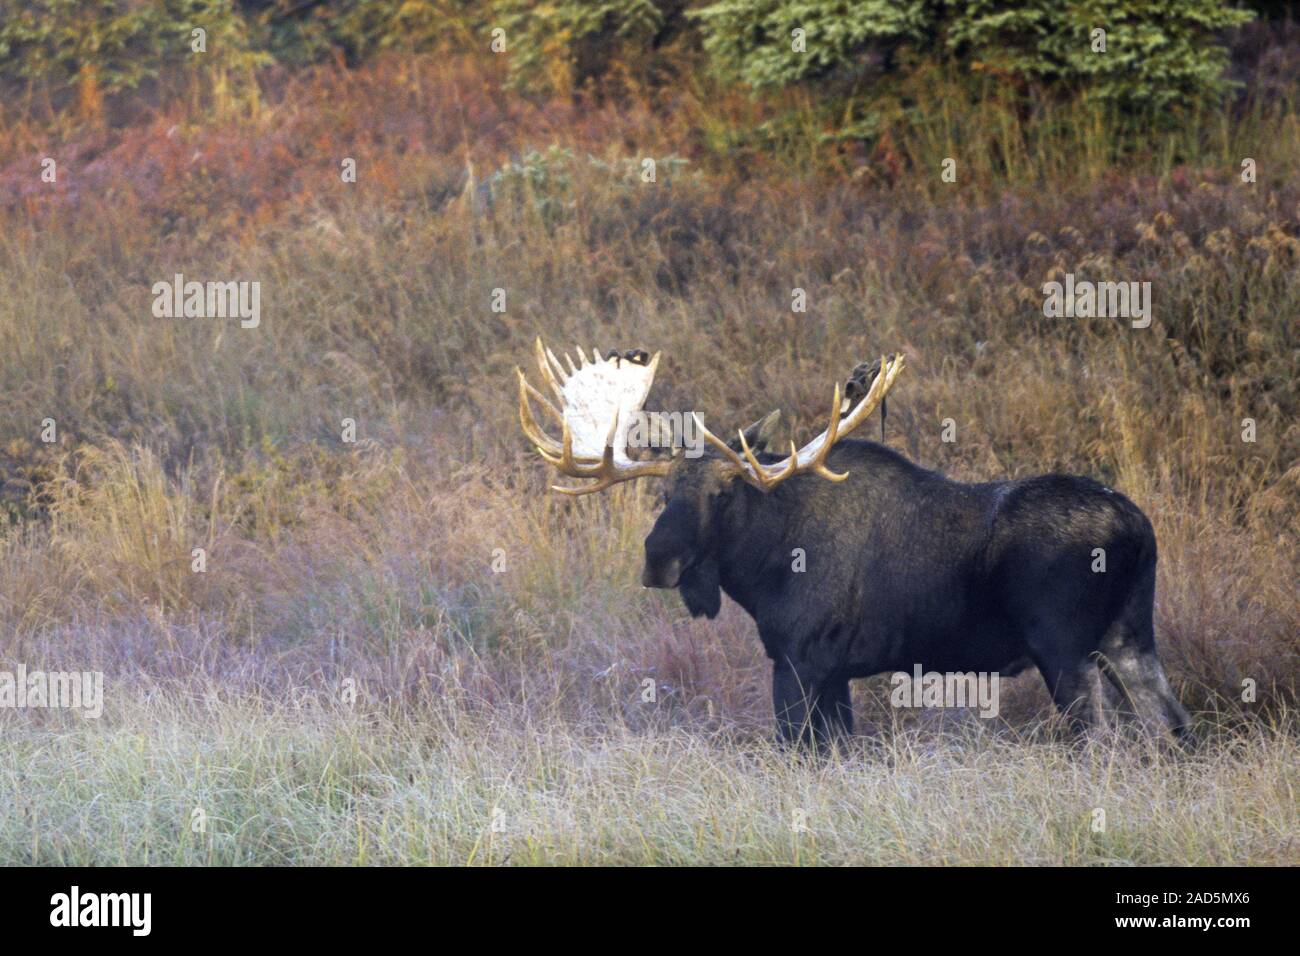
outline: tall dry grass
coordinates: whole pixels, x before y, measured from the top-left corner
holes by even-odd
[[[1027,861],[1277,861],[1293,851],[1274,829],[1294,813],[1294,746],[1285,714],[1300,675],[1300,485],[1297,125],[1288,100],[1125,161],[1082,152],[1106,121],[1018,130],[956,117],[897,131],[894,156],[838,157],[862,175],[804,171],[803,157],[719,151],[716,135],[762,118],[763,106],[683,94],[665,109],[519,101],[474,63],[414,61],[289,79],[252,118],[209,124],[165,111],[145,125],[45,142],[29,127],[3,131],[0,220],[0,669],[18,664],[105,671],[111,700],[147,682],[159,700],[100,730],[80,727],[48,751],[36,716],[0,751],[11,790],[50,795],[49,813],[11,818],[0,834],[4,858],[49,861],[502,860],[476,833],[487,781],[517,777],[538,842],[512,845],[513,860],[684,860],[760,860],[924,862]],[[1090,839],[1071,814],[1093,797],[1095,778],[1049,800],[1032,787],[1055,773],[1090,774],[1059,751],[1005,743],[1048,712],[1036,677],[1018,678],[1004,707],[1009,726],[973,743],[904,728],[885,757],[820,771],[747,756],[771,721],[766,666],[748,618],[730,605],[716,622],[691,621],[674,598],[637,587],[640,544],[656,513],[655,489],[630,487],[581,502],[558,498],[517,431],[512,373],[538,333],[557,343],[663,349],[653,404],[734,426],[779,406],[794,436],[808,438],[831,388],[859,359],[901,349],[910,368],[890,403],[889,443],[918,462],[970,480],[1066,469],[1116,483],[1152,517],[1161,548],[1157,622],[1162,654],[1207,743],[1196,763],[1151,774],[1115,753],[1125,806],[1154,784],[1169,801],[1120,843]],[[1152,281],[1156,321],[1143,331],[1120,321],[1044,319],[1041,284],[1062,274]],[[152,318],[150,286],[178,271],[190,278],[261,281],[262,324]],[[305,724],[274,709],[307,694],[330,698],[347,679],[385,716],[366,739],[351,718]],[[793,841],[762,793],[817,802],[845,843]],[[249,837],[192,842],[175,815],[204,800],[254,828]],[[272,702],[270,713],[186,709],[209,688]],[[890,739],[893,720],[875,682],[858,689],[863,726]],[[296,753],[318,769],[345,758],[337,784],[296,795]],[[972,820],[951,814],[972,774],[992,789]],[[48,150],[63,156],[61,182],[42,191],[30,172]],[[939,183],[937,162],[956,146],[969,158],[956,188]],[[654,780],[666,781],[637,826],[618,823]],[[665,158],[658,183],[641,183],[627,160]],[[555,796],[546,783],[561,766],[580,783]],[[1258,159],[1260,182],[1239,181],[1240,153]],[[359,182],[339,181],[342,156],[358,158]],[[790,312],[792,288],[808,290],[808,314]],[[92,811],[80,803],[95,785],[112,797]],[[343,418],[358,422],[359,444],[339,441]],[[716,816],[728,800],[748,808],[729,824]],[[57,421],[59,443],[39,442],[43,419]],[[1255,419],[1258,441],[1242,442],[1242,418]],[[193,548],[207,551],[207,572],[191,571]],[[506,313],[490,310],[494,288],[506,289]],[[909,822],[904,809],[917,799],[931,809]],[[146,793],[134,770],[162,775]]]

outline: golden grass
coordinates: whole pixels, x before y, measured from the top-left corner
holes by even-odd
[[[1030,143],[995,123],[970,183],[945,193],[928,172],[967,126],[955,115],[898,137],[900,176],[803,173],[800,158],[702,153],[691,130],[711,114],[711,137],[747,118],[734,98],[681,103],[679,112],[515,101],[467,64],[417,62],[399,83],[390,62],[343,77],[329,69],[294,79],[252,119],[197,125],[181,114],[64,145],[69,177],[56,189],[0,208],[0,665],[105,670],[113,720],[65,731],[36,714],[5,715],[0,780],[27,809],[0,824],[0,858],[44,862],[1286,862],[1295,821],[1293,728],[1285,716],[1300,679],[1300,360],[1299,129],[1293,117],[1255,112],[1202,149],[1199,166],[1159,161],[1120,167],[1099,152],[1067,174],[1068,116]],[[557,344],[665,350],[652,404],[732,427],[780,406],[793,437],[809,438],[833,386],[861,359],[901,349],[910,368],[889,402],[888,443],[920,463],[972,481],[1064,469],[1116,483],[1151,516],[1161,547],[1157,624],[1162,654],[1206,744],[1186,762],[1149,764],[1125,747],[1075,756],[1055,746],[902,728],[851,759],[810,767],[768,750],[767,666],[748,618],[730,605],[715,622],[689,620],[677,599],[638,588],[640,545],[657,509],[654,487],[629,487],[577,503],[557,496],[517,430],[512,375],[538,333]],[[1153,282],[1154,325],[1043,318],[1042,282],[1065,273]],[[150,285],[174,274],[262,282],[263,325],[152,318]],[[304,717],[288,702],[352,679],[378,717]],[[1030,732],[1046,703],[1035,678],[1018,680],[1003,705],[1013,727]],[[689,155],[688,167],[652,186],[624,174],[624,159]],[[1253,138],[1262,181],[1246,187],[1230,159]],[[893,725],[871,684],[857,701],[865,727]],[[516,829],[496,842],[482,827],[499,797]],[[262,702],[205,711],[186,701],[209,691]],[[1099,801],[1115,809],[1107,835],[1091,834],[1083,816]],[[194,805],[210,806],[210,837],[194,839],[185,822]],[[466,191],[466,166],[497,189],[491,203]],[[338,181],[337,157],[361,156],[356,188]],[[2,143],[43,150],[35,130],[7,129]],[[548,173],[521,190],[507,187],[529,161]],[[807,804],[810,834],[792,836],[787,813]],[[132,703],[137,678],[155,683],[150,703]],[[809,313],[790,312],[792,288],[808,290]],[[40,443],[42,419],[57,420],[59,444]],[[358,422],[359,443],[340,441],[342,419]],[[207,548],[207,572],[191,572],[192,548]],[[490,311],[492,289],[506,289],[506,313]],[[644,680],[659,689],[654,709],[640,703]],[[1256,419],[1257,442],[1240,440],[1244,417]]]

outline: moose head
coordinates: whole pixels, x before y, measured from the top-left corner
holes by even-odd
[[[708,445],[703,454],[692,457],[676,446],[670,456],[634,461],[627,451],[630,422],[640,413],[652,385],[660,354],[634,362],[611,351],[604,359],[593,349],[590,362],[580,348],[576,364],[566,352],[563,364],[539,339],[534,346],[539,373],[556,399],[554,403],[532,386],[518,369],[520,425],[541,456],[564,476],[588,481],[575,487],[555,486],[556,491],[571,495],[591,494],[638,477],[664,478],[663,508],[645,542],[645,562],[641,579],[644,586],[678,590],[692,615],[714,617],[720,609],[721,595],[718,547],[730,527],[745,520],[745,499],[749,494],[773,495],[792,476],[811,473],[836,484],[849,476],[829,469],[826,458],[835,444],[864,423],[883,400],[904,366],[901,356],[880,360],[870,371],[875,375],[868,388],[860,374],[848,386],[862,397],[851,408],[836,385],[825,430],[799,449],[792,441],[785,456],[768,453],[781,414],[775,410],[723,442],[694,414],[695,433]],[[548,434],[533,414],[535,402],[561,430],[559,440]]]

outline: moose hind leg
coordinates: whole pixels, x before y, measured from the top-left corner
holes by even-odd
[[[1106,675],[1142,725],[1155,735],[1166,729],[1181,741],[1185,740],[1191,723],[1190,717],[1173,692],[1156,652],[1152,616],[1150,587],[1134,595],[1122,614],[1109,629],[1102,643],[1102,665]]]
[[[1092,728],[1109,726],[1110,721],[1105,692],[1099,667],[1091,655],[1076,659],[1045,658],[1035,661],[1058,710],[1066,719],[1072,730],[1078,732]]]
[[[1139,720],[1154,731],[1167,730],[1180,740],[1185,737],[1190,725],[1190,717],[1173,692],[1163,668],[1153,649],[1140,650],[1130,645],[1122,645],[1105,652],[1105,673],[1112,683],[1127,700]]]

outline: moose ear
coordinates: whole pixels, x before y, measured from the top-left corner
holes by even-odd
[[[776,429],[780,419],[780,410],[776,409],[743,430],[746,442],[752,451],[759,452],[765,450],[775,436]],[[740,443],[738,439],[734,439],[728,443],[735,450],[740,451]]]

